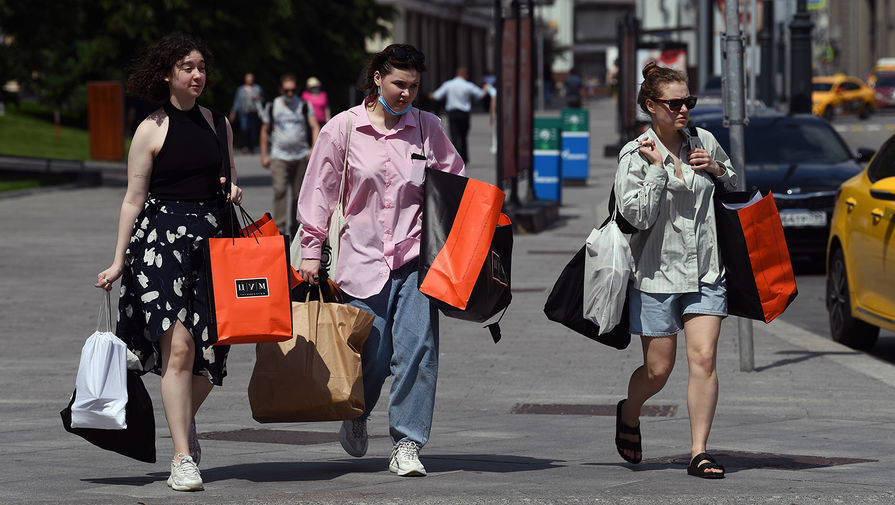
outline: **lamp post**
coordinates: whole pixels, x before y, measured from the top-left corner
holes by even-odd
[[[791,55],[790,113],[811,113],[811,93],[812,89],[811,80],[812,73],[811,66],[812,58],[811,33],[814,26],[810,19],[807,9],[806,0],[797,0],[797,10],[790,25]]]

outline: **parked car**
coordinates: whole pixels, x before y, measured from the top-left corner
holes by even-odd
[[[745,180],[746,188],[772,192],[783,223],[785,236],[791,256],[807,256],[821,261],[824,257],[836,193],[841,183],[861,171],[859,159],[868,160],[873,151],[863,150],[859,156],[852,154],[844,141],[828,122],[811,114],[785,115],[772,110],[751,117],[745,129]],[[698,117],[693,123],[712,132],[729,155],[730,151],[729,129],[724,127],[720,115]]]
[[[835,115],[852,114],[858,114],[860,118],[864,119],[868,118],[875,108],[876,102],[874,91],[860,79],[842,74],[832,76],[812,77],[812,113],[831,121]]]
[[[877,108],[882,108],[895,105],[895,71],[887,71],[885,72],[879,72],[872,74],[874,78],[872,86],[875,94],[876,104]]]
[[[723,98],[719,95],[712,95],[704,96],[700,94],[695,108],[690,111],[689,117],[691,125],[696,123],[702,117],[723,114]],[[764,102],[758,99],[753,100],[746,99],[745,107],[746,111],[753,111],[757,114],[764,114],[770,112],[774,111],[766,106]]]
[[[861,172],[843,183],[837,196],[828,243],[826,264],[827,268],[826,301],[832,338],[836,341],[864,351],[874,346],[881,328],[895,331],[895,138],[893,134],[883,145]]]

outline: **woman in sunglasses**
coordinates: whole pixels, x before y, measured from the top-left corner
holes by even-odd
[[[651,118],[651,128],[624,146],[619,156],[614,188],[618,213],[639,231],[631,237],[630,244],[635,263],[634,278],[629,288],[630,332],[641,336],[644,361],[630,377],[627,398],[618,402],[615,441],[620,457],[631,463],[640,463],[642,456],[639,416],[644,403],[663,388],[675,363],[678,332],[684,330],[689,371],[687,401],[691,432],[691,460],[687,474],[705,478],[724,478],[724,468],[705,452],[718,398],[716,358],[721,321],[728,313],[723,265],[718,252],[713,197],[716,181],[733,190],[737,179],[726,154],[711,133],[702,129],[687,130],[689,112],[698,102],[689,92],[684,73],[650,63],[642,71],[644,79],[638,95],[638,104]]]
[[[299,237],[302,245],[301,276],[312,284],[318,283],[322,244],[327,235],[330,217],[338,202],[344,159],[347,172],[342,204],[347,222],[340,240],[338,266],[333,279],[348,296],[348,303],[374,314],[374,325],[361,353],[366,413],[357,419],[343,421],[339,436],[342,446],[351,456],[360,457],[368,452],[367,419],[376,404],[386,377],[393,376],[389,400],[389,430],[393,444],[388,470],[401,476],[421,476],[427,474],[417,455],[429,438],[434,408],[438,355],[438,324],[436,310],[417,287],[417,266],[420,247],[424,175],[427,168],[463,175],[464,163],[442,130],[439,119],[432,114],[412,109],[425,68],[424,55],[409,44],[392,44],[369,59],[364,89],[368,94],[363,103],[334,117],[321,128],[298,199],[298,218],[302,226]]]

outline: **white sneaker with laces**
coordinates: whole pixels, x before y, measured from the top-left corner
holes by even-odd
[[[366,420],[359,419],[344,420],[340,429],[339,436],[340,443],[344,450],[350,455],[356,457],[361,457],[366,454],[368,447],[368,436],[366,424]]]
[[[167,481],[168,486],[177,491],[202,491],[204,488],[200,473],[195,463],[191,457],[183,453],[179,453],[176,457],[179,461],[172,461],[171,466],[171,473]]]
[[[408,440],[401,440],[394,448],[391,455],[389,463],[389,471],[395,473],[399,476],[426,476],[426,471],[419,459],[419,448],[416,443]]]
[[[194,418],[190,427],[189,435],[188,444],[190,455],[196,465],[200,464],[201,456],[201,449],[198,438],[195,420]]]

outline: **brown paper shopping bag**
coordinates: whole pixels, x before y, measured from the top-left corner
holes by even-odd
[[[320,421],[354,419],[364,412],[364,400],[360,353],[373,324],[373,316],[365,311],[336,301],[337,296],[321,295],[320,300],[310,300],[310,291],[304,302],[293,302],[293,339],[275,343],[261,343],[256,346],[256,361],[250,381],[248,393],[253,418],[260,423]],[[338,289],[332,284],[323,290],[335,294]]]

